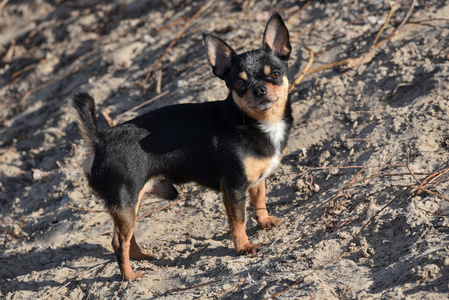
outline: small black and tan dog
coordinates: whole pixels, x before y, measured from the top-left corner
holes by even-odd
[[[103,199],[114,223],[112,244],[123,278],[129,281],[144,275],[132,271],[129,259],[152,259],[156,255],[143,253],[135,241],[134,231],[136,224],[136,217],[142,197],[146,193],[152,193],[169,200],[175,199],[178,193],[173,184],[193,181],[210,188],[221,191],[233,242],[238,254],[255,253],[259,247],[249,242],[246,232],[246,196],[248,191],[257,222],[262,228],[267,229],[280,224],[280,220],[268,215],[265,202],[265,178],[270,175],[279,163],[286,149],[287,141],[293,120],[288,93],[289,84],[287,79],[288,61],[291,50],[288,30],[279,14],[275,14],[267,21],[261,49],[250,51],[239,55],[224,41],[211,35],[204,37],[209,62],[215,75],[225,81],[230,93],[224,101],[195,104],[186,104],[169,106],[148,113],[104,131],[97,130],[94,101],[86,92],[74,96],[73,104],[79,116],[79,124],[82,135],[92,150],[85,171],[89,184],[97,195]]]

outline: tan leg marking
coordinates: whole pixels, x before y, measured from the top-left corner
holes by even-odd
[[[229,226],[235,249],[239,255],[247,253],[252,254],[256,253],[259,248],[258,246],[250,243],[247,236],[246,231],[246,209],[244,209],[244,221],[240,218],[238,209],[234,203],[229,199],[227,194],[225,190],[221,188],[223,195],[223,201],[228,218],[228,222]]]
[[[118,261],[122,276],[126,280],[130,281],[139,277],[143,277],[145,273],[141,272],[134,273],[131,267],[130,262],[130,254],[131,242],[133,235],[136,220],[134,211],[130,210],[124,211],[111,211],[112,218],[114,222],[114,233],[112,241],[112,245]]]
[[[254,211],[255,217],[259,226],[264,229],[271,229],[272,227],[276,227],[280,225],[281,221],[277,218],[269,216],[266,206],[266,195],[265,180],[262,180],[259,184],[249,189],[249,194]]]
[[[123,279],[130,281],[145,275],[143,272],[133,272],[130,263],[130,258],[137,260],[152,260],[157,256],[150,253],[144,253],[136,243],[134,232],[136,226],[137,214],[143,196],[146,190],[146,184],[138,195],[138,199],[135,210],[131,208],[127,209],[118,209],[110,212],[114,223],[114,232],[112,242],[112,246],[116,255]]]
[[[272,158],[267,158],[259,159],[251,157],[248,157],[244,159],[244,163],[245,171],[248,181],[252,184],[258,181],[264,173],[266,169],[270,166],[272,162]]]

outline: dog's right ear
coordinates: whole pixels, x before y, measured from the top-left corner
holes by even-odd
[[[214,36],[210,35],[204,35],[204,41],[206,46],[207,52],[207,57],[209,62],[213,69],[213,73],[219,78],[223,79],[231,67],[232,63],[232,58],[237,54],[227,43],[220,39]]]

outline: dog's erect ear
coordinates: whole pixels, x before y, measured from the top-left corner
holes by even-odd
[[[265,29],[262,46],[262,49],[272,53],[279,58],[287,61],[289,58],[291,50],[291,46],[289,42],[289,35],[288,30],[283,21],[281,16],[277,12],[271,16],[267,22]]]
[[[232,64],[232,59],[236,54],[234,50],[224,41],[214,36],[210,35],[204,35],[204,41],[206,46],[207,52],[207,57],[209,62],[213,69],[213,73],[219,78],[224,79],[227,72],[230,68]]]

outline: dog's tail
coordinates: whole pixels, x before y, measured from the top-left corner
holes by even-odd
[[[100,140],[100,134],[97,128],[96,121],[95,106],[94,99],[86,92],[76,94],[72,100],[72,104],[78,114],[78,125],[80,129],[82,137],[87,143],[89,147],[93,150],[99,144]]]

